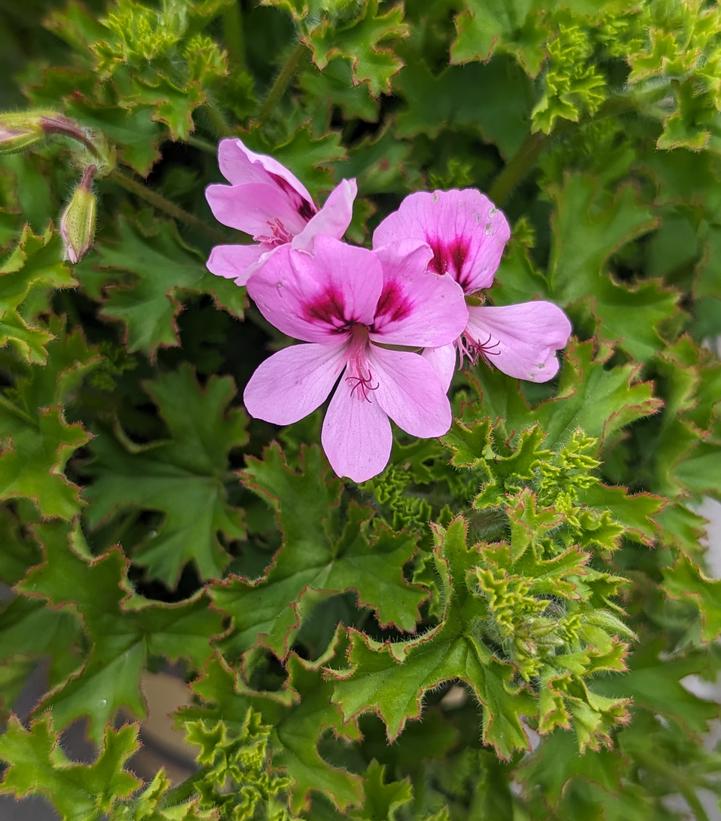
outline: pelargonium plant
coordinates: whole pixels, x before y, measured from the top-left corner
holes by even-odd
[[[623,820],[715,818],[721,793],[721,757],[711,742],[717,721],[721,587],[707,515],[721,495],[721,364],[720,118],[721,6],[699,0],[561,0],[392,0],[31,0],[23,5],[3,0],[0,136],[0,429],[0,591],[0,817],[169,821],[173,819]]]

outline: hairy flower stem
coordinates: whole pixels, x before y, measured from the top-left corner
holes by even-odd
[[[532,169],[546,144],[546,135],[535,133],[529,135],[516,153],[493,182],[489,192],[490,199],[496,204],[500,206],[504,205],[513,191]]]
[[[291,51],[285,63],[279,73],[276,77],[260,110],[258,116],[258,121],[261,123],[265,122],[284,94],[297,71],[306,53],[306,46],[302,43],[298,43],[296,47]]]
[[[132,177],[115,168],[109,175],[108,179],[116,183],[129,192],[146,201],[158,210],[183,223],[194,228],[205,235],[214,242],[223,242],[227,241],[226,233],[204,222],[200,219]]]
[[[224,43],[235,69],[246,69],[246,52],[241,0],[237,0],[225,9],[222,16]]]

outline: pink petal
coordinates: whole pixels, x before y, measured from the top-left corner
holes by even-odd
[[[229,138],[221,141],[218,150],[219,164],[221,172],[226,179],[234,185],[250,183],[278,184],[276,178],[280,178],[292,188],[302,198],[312,205],[313,201],[305,186],[286,168],[270,156],[255,153],[248,149],[239,138]]]
[[[206,198],[216,219],[223,224],[249,234],[259,241],[267,240],[269,244],[273,241],[275,232],[279,241],[288,241],[305,227],[306,221],[298,212],[288,194],[281,189],[270,184],[250,183],[230,186],[215,184],[206,187]]]
[[[244,390],[244,405],[251,416],[279,425],[290,424],[303,418],[315,410],[324,402],[345,365],[345,345],[300,344],[288,347],[272,355],[257,368]]]
[[[380,348],[371,344],[369,355],[369,367],[377,385],[372,396],[397,425],[409,434],[423,438],[437,437],[445,434],[451,426],[451,408],[440,379],[429,362],[418,354]]]
[[[554,377],[559,369],[559,363],[555,352],[565,346],[572,331],[571,324],[563,311],[552,303],[543,300],[499,307],[483,306],[470,308],[467,334],[484,346],[486,360],[503,372],[513,377],[535,382],[545,382]]]
[[[311,342],[347,339],[352,323],[371,324],[382,286],[382,273],[380,264],[372,252],[345,244],[331,237],[319,236],[315,239],[313,255],[281,246],[252,277],[248,284],[248,292],[266,319],[278,329],[295,338]]]
[[[450,344],[435,348],[426,348],[422,353],[423,358],[430,363],[440,380],[445,392],[449,389],[456,368],[457,358],[457,352],[454,344]]]
[[[262,263],[263,259],[268,253],[273,253],[269,249],[259,244],[250,244],[246,245],[220,245],[213,248],[206,264],[209,271],[215,275],[234,280],[237,285],[244,286],[252,274]]]
[[[357,185],[355,179],[351,180],[343,180],[331,192],[322,208],[310,219],[304,229],[293,239],[293,248],[305,250],[310,250],[316,236],[322,234],[340,239],[347,229],[352,217],[353,204],[357,193]]]
[[[389,460],[392,444],[391,426],[387,416],[376,401],[372,392],[366,399],[359,391],[353,391],[351,383],[341,379],[329,405],[323,424],[321,439],[324,450],[333,469],[338,476],[346,476],[356,482],[363,482],[382,472]]]
[[[382,264],[384,280],[383,290],[379,299],[370,339],[384,343],[418,347],[437,347],[453,342],[463,331],[467,323],[468,313],[462,289],[449,277],[441,277],[425,272],[432,253],[427,244],[412,240],[378,248],[375,252]]]
[[[427,242],[434,251],[430,269],[433,273],[450,275],[469,293],[489,287],[492,283],[506,243],[510,235],[510,229],[503,213],[496,208],[487,197],[475,189],[456,190],[413,193],[405,198],[397,211],[389,215],[374,232],[373,248],[396,243],[403,239],[418,239]]]

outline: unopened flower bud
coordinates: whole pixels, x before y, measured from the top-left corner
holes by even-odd
[[[97,202],[96,197],[92,191],[92,181],[97,168],[93,165],[89,165],[86,169],[61,217],[60,224],[60,232],[65,246],[65,258],[74,264],[80,261],[93,244],[96,224],[96,212]]]
[[[0,154],[13,153],[21,151],[40,141],[44,135],[40,117],[36,115],[26,114],[5,113],[0,115]]]

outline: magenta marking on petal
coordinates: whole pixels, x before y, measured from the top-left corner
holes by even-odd
[[[303,197],[284,179],[276,174],[269,172],[269,174],[277,185],[281,188],[291,202],[293,206],[300,216],[307,222],[314,216],[317,210],[314,204],[308,201]]]
[[[450,274],[463,288],[465,280],[463,269],[469,254],[470,243],[468,239],[462,236],[457,236],[448,242],[438,237],[426,239],[433,252],[433,257],[429,264],[429,270],[439,275]]]
[[[399,321],[410,315],[412,308],[410,301],[405,296],[401,287],[397,281],[391,280],[385,283],[377,305],[372,331],[377,332],[381,330],[383,326],[389,323]]]
[[[306,321],[329,326],[331,331],[335,333],[343,333],[349,331],[354,320],[345,316],[345,304],[342,292],[333,288],[328,288],[319,295],[312,301],[304,304],[303,314]]]

